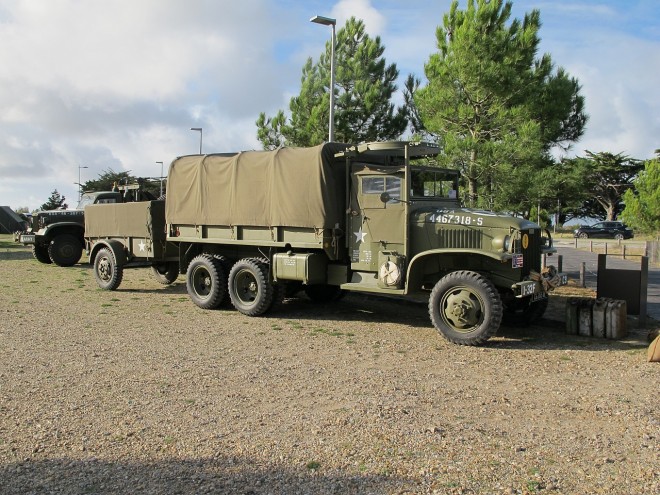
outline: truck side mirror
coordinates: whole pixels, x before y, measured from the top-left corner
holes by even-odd
[[[380,201],[384,203],[387,203],[392,199],[390,194],[387,192],[382,192],[380,196]]]

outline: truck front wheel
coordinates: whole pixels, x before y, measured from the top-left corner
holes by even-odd
[[[82,255],[82,245],[76,236],[69,234],[62,234],[55,237],[48,246],[48,254],[53,263],[62,267],[74,266],[80,259]]]
[[[48,247],[41,244],[32,244],[32,253],[34,258],[38,261],[45,264],[51,264],[52,262],[48,253]]]
[[[123,267],[118,265],[111,250],[107,248],[101,248],[98,252],[94,259],[94,275],[98,285],[101,289],[108,290],[114,290],[118,288],[121,283],[123,276]]]
[[[437,282],[431,293],[429,301],[429,312],[432,322],[436,328],[447,340],[460,345],[478,345],[487,341],[500,327],[503,311],[502,301],[496,288],[490,280],[475,272],[469,271],[455,271],[445,276]]]
[[[268,310],[272,305],[274,294],[274,289],[268,278],[267,265],[261,261],[256,259],[245,258],[239,261],[233,266],[229,276],[229,292],[232,303],[238,311],[248,316],[257,316],[262,314]]]
[[[209,254],[201,254],[193,258],[187,269],[186,276],[186,284],[188,293],[192,301],[199,307],[203,309],[213,309],[219,306],[226,292],[227,281],[225,273],[221,264],[215,257]]]

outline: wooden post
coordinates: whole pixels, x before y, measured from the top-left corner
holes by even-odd
[[[586,267],[585,262],[582,262],[580,268],[580,286],[583,288],[587,287],[586,286],[586,280],[585,275]]]
[[[640,313],[638,319],[638,324],[640,328],[646,328],[647,304],[648,282],[648,271],[649,259],[646,255],[641,258],[640,289],[640,304],[639,302]]]
[[[557,264],[558,264],[557,269],[560,274],[563,270],[563,255],[558,255],[558,259]]]

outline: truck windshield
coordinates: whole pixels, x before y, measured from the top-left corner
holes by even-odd
[[[84,209],[86,205],[90,205],[94,203],[94,197],[93,197],[89,195],[83,195],[80,200],[78,204],[77,209]]]
[[[446,171],[412,170],[411,177],[411,196],[428,198],[432,197],[436,198],[440,197],[453,199],[457,198],[458,177],[457,173]]]

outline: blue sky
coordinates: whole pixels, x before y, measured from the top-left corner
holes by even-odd
[[[254,122],[262,110],[271,116],[299,91],[301,67],[308,56],[317,59],[330,35],[330,28],[308,22],[315,14],[337,18],[339,27],[352,15],[364,19],[369,34],[381,36],[387,61],[398,65],[402,82],[410,72],[424,80],[423,66],[435,49],[435,32],[451,0],[336,0],[243,0],[237,3],[206,0],[0,0],[0,206],[37,208],[56,188],[72,207],[76,202],[79,167],[82,181],[98,177],[104,170],[128,171],[141,176],[159,176],[161,160],[167,165],[177,156],[197,152],[200,134],[189,129],[202,126],[205,153],[259,148]],[[655,0],[626,1],[564,0],[515,0],[514,16],[520,18],[534,7],[541,11],[541,50],[580,81],[590,119],[586,133],[569,153],[580,156],[585,150],[621,152],[640,159],[650,158],[660,145],[660,4]]]

